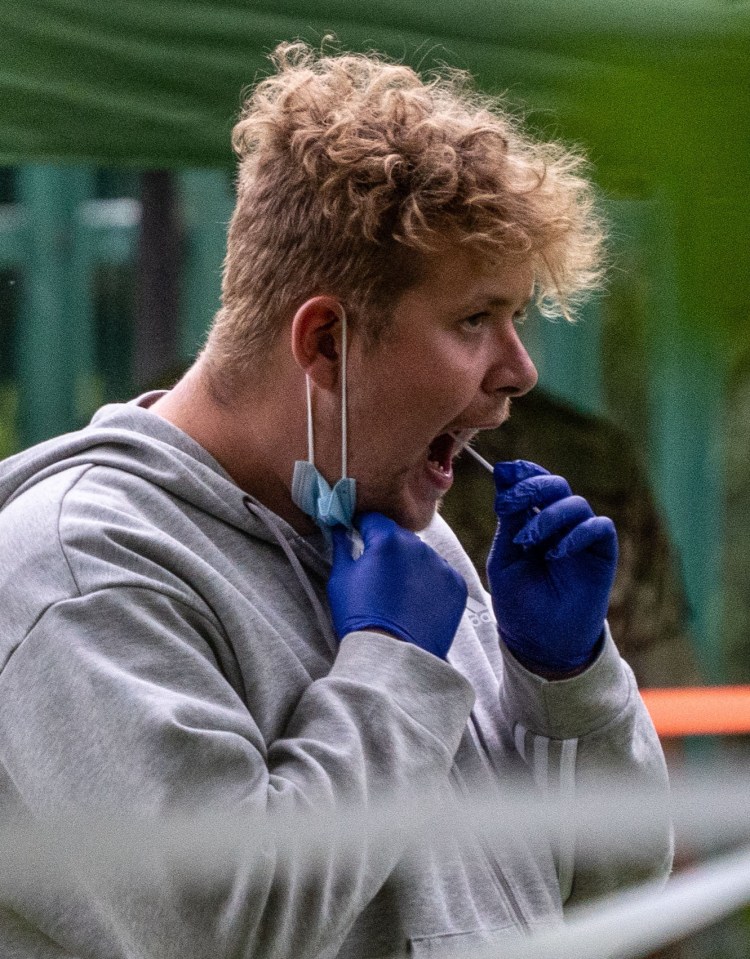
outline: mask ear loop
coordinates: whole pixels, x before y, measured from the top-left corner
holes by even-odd
[[[314,465],[314,433],[312,409],[312,402],[311,383],[309,374],[306,374],[306,389],[307,411],[307,426],[308,448],[308,462]]]
[[[348,458],[347,451],[348,428],[347,413],[347,320],[345,311],[342,306],[342,359],[341,382],[341,401],[342,407],[341,424],[342,428],[341,445],[342,461],[341,474],[341,478],[345,479],[347,475]]]
[[[341,481],[347,479],[348,461],[348,408],[347,372],[348,360],[347,333],[348,324],[345,310],[342,305],[341,309],[342,329],[342,358],[341,381],[341,396],[342,414],[341,418],[342,430],[341,444],[342,456]],[[364,542],[358,529],[354,526],[350,532],[351,554],[353,559],[358,560],[364,552]]]
[[[348,439],[347,390],[347,320],[345,311],[342,306],[342,359],[341,382],[341,402],[342,406],[341,423],[341,479],[345,479],[347,475],[348,455],[347,443]],[[312,394],[310,377],[306,374],[307,427],[308,449],[308,462],[314,465],[314,431],[312,405]]]

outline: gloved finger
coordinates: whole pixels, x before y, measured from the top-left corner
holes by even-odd
[[[522,524],[516,523],[509,527],[509,520],[503,518],[498,524],[487,558],[486,566],[491,593],[494,571],[504,570],[525,557],[525,553],[523,548],[513,543],[513,537]]]
[[[540,475],[549,475],[547,470],[540,466],[531,462],[523,460],[499,462],[494,465],[493,473],[496,491],[499,493],[523,480]]]
[[[365,549],[382,541],[395,532],[397,525],[393,520],[381,513],[375,512],[364,512],[358,518],[358,528],[364,542]]]
[[[514,543],[515,537],[529,517],[526,513],[513,516],[504,516],[499,519],[487,561],[488,565],[491,563],[498,568],[504,568],[523,558],[525,554],[524,548]]]
[[[594,516],[593,510],[585,499],[579,496],[568,496],[549,505],[531,518],[514,538],[514,543],[524,547],[536,546],[543,543],[548,544],[553,539],[557,542],[577,525]]]
[[[495,497],[495,512],[500,517],[535,507],[541,509],[556,501],[571,496],[570,486],[564,478],[548,474],[543,474],[527,479],[502,492],[498,491]]]
[[[551,560],[558,560],[586,551],[604,561],[615,563],[618,555],[617,537],[614,523],[607,517],[595,516],[577,526],[561,540],[555,548],[547,553],[547,558]]]
[[[352,545],[348,530],[342,525],[337,525],[331,529],[333,549],[333,563],[334,567],[338,565],[345,564],[353,560],[352,551]]]

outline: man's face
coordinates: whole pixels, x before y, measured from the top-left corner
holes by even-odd
[[[518,336],[517,324],[530,298],[533,284],[533,269],[529,263],[512,263],[488,271],[463,250],[433,256],[422,280],[399,298],[391,325],[379,344],[367,350],[359,337],[352,333],[348,359],[349,404],[349,475],[356,479],[358,511],[380,510],[408,529],[419,530],[427,526],[453,481],[452,460],[478,430],[497,427],[509,417],[510,398],[524,394],[536,384],[537,372]]]

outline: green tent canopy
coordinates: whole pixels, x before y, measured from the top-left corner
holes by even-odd
[[[659,152],[648,133],[661,143],[673,133],[678,112],[714,126],[733,116],[746,121],[747,72],[750,50],[750,12],[746,4],[680,0],[464,0],[460,2],[410,0],[246,2],[224,0],[131,0],[115,5],[93,0],[2,0],[0,12],[0,158],[15,163],[31,157],[79,158],[158,165],[211,165],[229,163],[227,133],[240,102],[240,90],[266,68],[266,55],[280,40],[301,37],[315,44],[332,32],[347,49],[375,48],[423,67],[442,59],[469,69],[488,87],[514,91],[545,109],[552,108],[564,124],[584,114],[633,158],[660,167]],[[621,126],[643,119],[642,156]]]
[[[241,104],[241,92],[268,68],[267,55],[279,41],[301,37],[318,46],[331,33],[345,49],[375,49],[424,69],[443,61],[469,70],[485,90],[508,93],[543,131],[582,143],[591,155],[599,183],[615,196],[644,198],[659,193],[674,204],[676,229],[684,239],[678,254],[686,298],[710,303],[710,328],[734,336],[750,295],[748,269],[717,269],[717,263],[733,264],[749,216],[750,124],[749,116],[750,4],[728,0],[430,0],[173,0],[126,0],[119,5],[93,0],[0,0],[0,163],[17,164],[31,160],[72,161],[169,167],[231,166],[230,131]]]

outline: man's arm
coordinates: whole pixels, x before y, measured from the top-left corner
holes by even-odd
[[[581,856],[577,836],[570,829],[561,829],[554,837],[559,883],[564,904],[572,905],[648,877],[666,878],[671,868],[673,848],[668,809],[668,777],[662,750],[629,666],[621,659],[607,628],[602,649],[587,670],[569,679],[549,681],[528,670],[501,644],[505,668],[500,691],[501,705],[510,725],[506,735],[531,769],[539,793],[560,804],[561,814],[576,813],[589,791],[603,785],[611,789],[620,784],[625,799],[629,788],[645,791],[654,801],[643,813],[649,816],[648,835],[654,838],[636,853],[614,841],[611,849]],[[612,807],[612,825],[614,830],[619,809]]]
[[[546,793],[559,794],[564,802],[574,803],[576,790],[606,774],[666,796],[667,776],[662,751],[631,672],[614,647],[605,618],[617,560],[616,534],[611,520],[595,516],[586,501],[573,495],[566,482],[531,463],[519,461],[495,465],[497,529],[487,567],[505,667],[501,696],[516,748],[533,769],[537,785]],[[660,839],[636,861],[613,852],[584,863],[575,860],[575,836],[560,836],[558,844],[558,870],[564,902],[599,894],[651,873],[666,875],[671,863],[671,834],[664,806],[653,811]]]
[[[57,602],[47,609],[15,651],[0,676],[0,758],[19,805],[42,818],[137,815],[155,817],[226,810],[280,813],[363,804],[384,791],[445,782],[474,697],[468,683],[441,659],[398,639],[370,632],[347,634],[329,674],[311,682],[289,715],[284,731],[270,742],[236,692],[222,675],[212,650],[225,643],[219,623],[176,598],[154,589],[117,587]],[[64,872],[59,882],[18,889],[9,906],[42,936],[77,954],[201,957],[236,956],[334,956],[347,932],[387,878],[399,853],[363,847],[354,854],[334,848],[313,864],[277,860],[273,845],[257,835],[258,857],[251,868],[228,868],[206,877],[169,872],[158,890],[117,880],[94,882],[81,872]],[[255,696],[263,696],[264,676],[246,676]]]

